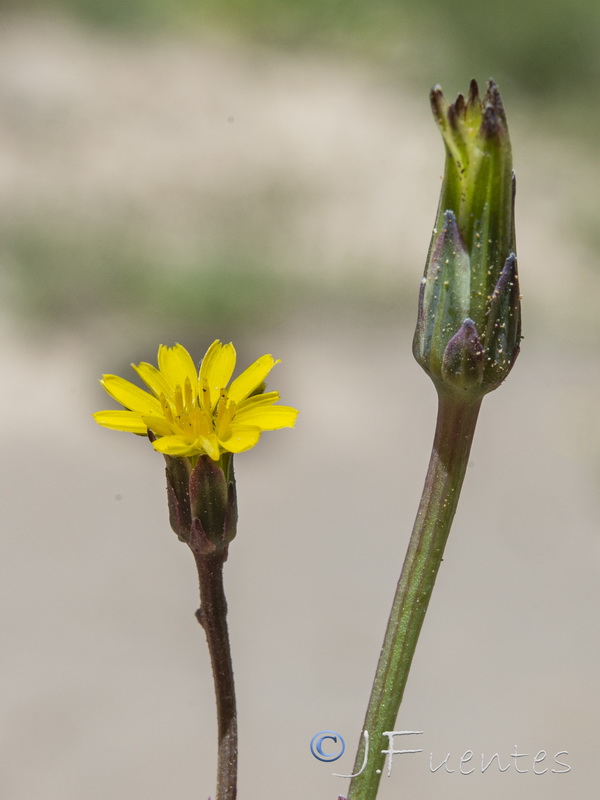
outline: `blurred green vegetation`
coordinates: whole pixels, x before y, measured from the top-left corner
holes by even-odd
[[[433,83],[443,80],[449,90],[465,84],[465,75],[492,76],[505,88],[518,89],[541,105],[560,99],[571,108],[584,101],[595,88],[600,77],[600,2],[596,0],[503,0],[491,4],[475,0],[307,0],[143,0],[18,0],[0,0],[0,7],[62,10],[90,23],[134,32],[200,30],[206,27],[220,27],[256,41],[290,49],[312,48],[367,57],[420,82]],[[574,129],[579,129],[584,120],[571,119]]]
[[[78,328],[103,308],[104,321],[109,325],[119,324],[119,320],[128,319],[138,327],[163,328],[176,319],[180,324],[180,330],[209,330],[224,318],[237,321],[240,328],[269,311],[270,324],[279,322],[279,308],[286,308],[286,294],[293,289],[264,265],[252,262],[244,252],[220,252],[211,260],[204,257],[201,263],[179,264],[152,256],[144,246],[122,230],[111,228],[48,227],[43,223],[4,230],[2,234],[3,262],[16,267],[17,282],[11,292],[13,309],[30,320],[34,329],[47,331],[48,327]]]
[[[400,275],[393,286],[372,281],[367,264],[354,264],[341,282],[334,276],[321,274],[317,285],[313,276],[306,276],[270,263],[263,247],[222,247],[213,256],[199,252],[196,260],[180,263],[150,254],[144,244],[117,228],[50,227],[43,223],[4,228],[0,233],[2,263],[10,269],[14,278],[8,290],[11,312],[27,322],[32,334],[79,330],[89,326],[93,335],[115,327],[136,330],[138,339],[151,338],[158,329],[176,338],[209,338],[225,327],[232,338],[242,338],[248,331],[274,329],[297,316],[306,321],[312,315],[324,317],[331,312],[370,322],[404,313],[412,320],[414,313],[414,285]]]

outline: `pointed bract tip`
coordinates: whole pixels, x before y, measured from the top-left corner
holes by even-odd
[[[495,80],[491,76],[486,83],[486,97],[499,96],[498,86]]]
[[[431,89],[430,96],[430,103],[434,116],[439,120],[443,120],[444,114],[444,107],[446,103],[441,86],[437,85]]]
[[[493,105],[488,103],[484,108],[480,131],[483,136],[488,139],[492,139],[498,136],[501,131],[500,121]]]
[[[512,251],[506,259],[498,280],[499,284],[503,280],[505,275],[507,280],[512,276],[515,276],[517,271],[517,255]]]
[[[444,217],[445,225],[455,225],[456,223],[456,218],[455,213],[451,210],[447,209],[444,213]]]
[[[470,82],[468,100],[469,105],[479,104],[480,101],[479,96],[479,89],[477,81],[473,78]]]
[[[472,319],[466,317],[458,332],[450,339],[444,353],[442,364],[442,374],[444,382],[457,389],[467,391],[475,389],[481,385],[483,378],[485,351],[479,338],[476,326]]]
[[[459,93],[454,104],[454,108],[457,115],[464,113],[465,109],[465,99],[463,94]]]
[[[491,105],[498,119],[506,126],[506,119],[504,107],[498,86],[494,80],[491,77],[487,83],[486,92],[483,101],[485,105]]]
[[[445,259],[451,256],[453,261],[466,253],[465,246],[458,227],[455,214],[451,209],[444,212],[443,224],[435,240],[432,244],[431,257],[431,268],[438,272],[440,259]],[[447,250],[449,251],[445,255],[441,255]],[[428,272],[426,269],[426,276]]]

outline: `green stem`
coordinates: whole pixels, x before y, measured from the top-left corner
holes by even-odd
[[[481,399],[471,402],[440,393],[435,438],[420,505],[393,603],[363,728],[369,732],[371,745],[367,764],[363,772],[351,780],[348,800],[375,800],[385,760],[381,742],[388,746],[388,737],[382,738],[382,732],[393,731],[413,657],[458,502],[476,425]],[[352,774],[357,774],[363,765],[365,744],[362,737]]]
[[[199,577],[201,606],[196,615],[205,632],[210,655],[214,681],[217,709],[218,731],[218,751],[216,800],[235,800],[237,793],[237,762],[238,754],[236,698],[227,622],[227,606],[223,583],[223,567],[226,557],[222,550],[208,554],[194,551]]]

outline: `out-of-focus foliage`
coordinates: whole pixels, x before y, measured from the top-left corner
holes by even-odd
[[[315,47],[367,56],[401,69],[419,81],[435,82],[443,75],[445,83],[463,84],[465,74],[493,75],[500,83],[536,95],[542,103],[568,90],[572,99],[581,99],[600,77],[598,46],[600,39],[600,3],[595,0],[525,0],[504,0],[494,3],[483,3],[478,0],[361,0],[219,0],[136,0],[129,2],[117,0],[0,0],[0,7],[61,9],[89,22],[133,31],[199,29],[208,25],[222,27],[257,40],[289,48]]]
[[[32,227],[3,232],[3,253],[6,260],[17,268],[19,289],[13,292],[13,300],[42,325],[52,322],[69,325],[98,313],[99,302],[112,318],[126,317],[148,321],[149,327],[167,325],[170,319],[177,319],[182,327],[188,326],[195,331],[211,328],[224,318],[235,320],[242,327],[269,309],[271,322],[278,320],[277,309],[286,307],[289,294],[308,291],[305,287],[285,285],[281,277],[260,263],[255,263],[243,252],[221,252],[211,261],[199,256],[199,263],[168,265],[144,252],[137,241],[105,232],[37,229]]]

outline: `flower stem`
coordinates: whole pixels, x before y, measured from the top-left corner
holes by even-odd
[[[348,800],[375,800],[385,760],[380,743],[382,732],[393,731],[413,657],[457,505],[467,465],[481,401],[468,401],[439,392],[437,423],[431,457],[420,504],[390,615],[363,728],[369,732],[373,746],[364,772],[351,780]],[[364,759],[364,742],[362,736],[353,773],[360,772]]]
[[[237,793],[237,761],[238,755],[236,699],[227,621],[227,606],[223,583],[223,566],[226,559],[226,551],[219,550],[213,553],[201,553],[193,550],[198,571],[200,589],[200,608],[196,613],[197,618],[204,629],[210,654],[216,697],[218,728],[218,751],[216,800],[235,800]]]

